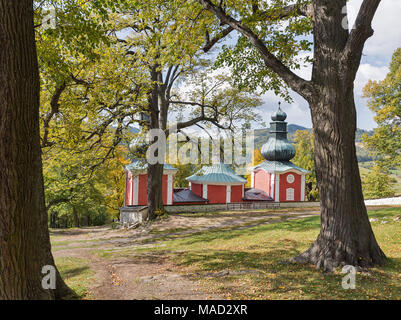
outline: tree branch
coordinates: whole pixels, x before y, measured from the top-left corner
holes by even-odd
[[[308,17],[312,16],[312,7],[309,5],[305,5],[301,6],[298,4],[292,4],[294,5],[289,5],[282,8],[282,9],[278,14],[278,15],[274,17],[278,20],[284,19],[293,16],[299,16]],[[270,13],[268,12],[259,12],[257,11],[253,14],[257,14],[265,18],[269,17]]]
[[[234,29],[234,28],[230,26],[223,30],[212,39],[210,39],[207,37],[205,46],[201,49],[206,53],[219,41],[225,37],[233,31]]]
[[[220,114],[216,108],[212,106],[199,103],[195,102],[173,101],[169,102],[173,104],[177,104],[197,106],[201,108],[201,115],[188,121],[180,122],[174,127],[174,131],[172,131],[171,127],[170,129],[166,129],[165,132],[166,136],[168,136],[172,133],[176,131],[179,131],[193,125],[197,125],[200,122],[209,122],[221,129],[231,129],[225,127],[220,124],[218,119]],[[214,111],[214,115],[213,117],[209,116],[206,116],[205,112],[205,108],[209,108],[213,110]]]
[[[278,20],[284,19],[294,15],[302,16],[306,17],[311,15],[310,6],[301,6],[294,4],[295,5],[290,5],[283,8],[275,18]],[[209,35],[210,34],[206,33],[206,43],[202,50],[206,53],[211,50],[212,47],[219,41],[224,38],[234,30],[233,26],[229,26],[214,37],[214,38],[210,39]],[[269,14],[266,12],[261,12],[255,7],[253,14],[254,16],[258,16],[262,19],[268,17]]]
[[[54,144],[48,140],[50,124],[51,119],[52,120],[53,116],[59,113],[59,109],[60,105],[59,102],[61,95],[66,88],[67,85],[64,81],[61,85],[57,86],[56,85],[55,91],[50,102],[50,107],[51,107],[50,111],[46,114],[43,125],[44,132],[42,140],[41,145],[42,148],[50,146]]]
[[[373,35],[374,32],[371,26],[371,23],[381,0],[364,0],[361,6],[353,28],[350,34],[343,53],[342,58],[344,67],[351,71],[352,79],[354,79],[359,66],[362,55],[362,53],[366,40]]]
[[[215,5],[209,0],[198,0],[198,2],[211,12],[224,24],[228,25],[245,36],[258,51],[267,67],[269,68],[284,80],[289,86],[293,90],[308,100],[313,96],[314,91],[312,82],[306,80],[298,76],[294,73],[270,52],[264,44],[253,31],[235,19],[225,13],[225,11],[220,7]]]

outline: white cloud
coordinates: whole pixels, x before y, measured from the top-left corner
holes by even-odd
[[[380,3],[372,23],[372,26],[374,30],[374,34],[365,44],[364,54],[369,58],[385,58],[383,59],[378,59],[378,61],[382,61],[388,64],[393,53],[397,48],[401,46],[401,25],[400,21],[401,9],[401,0],[385,0]],[[362,2],[361,0],[350,0],[350,6],[357,12]]]
[[[362,90],[369,80],[374,80],[379,81],[384,79],[386,75],[389,71],[389,68],[386,66],[377,67],[369,64],[361,64],[358,71],[356,79],[354,84],[355,90],[355,96],[357,97],[361,97],[362,95]]]

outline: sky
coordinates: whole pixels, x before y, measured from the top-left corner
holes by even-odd
[[[393,52],[399,47],[401,47],[401,0],[382,0],[372,23],[374,31],[374,35],[368,39],[364,47],[363,56],[354,85],[355,89],[355,100],[357,111],[357,126],[362,129],[369,130],[377,126],[374,120],[374,114],[366,107],[366,99],[362,97],[362,90],[369,79],[379,81],[384,79],[389,70],[389,66]],[[312,124],[308,105],[302,97],[293,92],[291,95],[295,101],[291,104],[282,102],[282,108],[288,115],[287,122],[296,124],[310,128]],[[263,104],[260,108],[261,115],[272,114],[277,108],[279,99],[272,91],[262,95]],[[349,0],[348,7],[349,22],[352,26],[359,10],[362,0]],[[293,71],[307,80],[311,78],[311,67],[298,70]],[[270,118],[265,118],[264,122],[270,122]]]

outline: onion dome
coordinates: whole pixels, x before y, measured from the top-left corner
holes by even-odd
[[[270,131],[271,134],[266,144],[262,145],[261,152],[262,156],[267,160],[272,161],[288,161],[295,157],[296,153],[294,146],[288,141],[287,136],[287,124],[285,121],[287,117],[286,113],[282,111],[280,107],[279,107],[276,113],[272,115],[272,119]]]
[[[283,110],[282,112],[280,105],[278,109],[271,117],[271,119],[274,121],[285,121],[287,117],[287,115]]]

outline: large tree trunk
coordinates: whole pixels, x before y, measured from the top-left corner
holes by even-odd
[[[363,197],[355,146],[356,112],[354,101],[353,83],[360,60],[353,61],[351,67],[344,65],[340,58],[348,39],[348,31],[342,27],[343,18],[342,7],[346,4],[345,0],[338,1],[314,0],[314,36],[315,44],[314,65],[312,79],[318,86],[317,93],[309,101],[311,110],[315,140],[315,165],[321,205],[321,231],[316,241],[306,252],[295,258],[297,262],[313,263],[319,268],[329,270],[342,265],[350,265],[362,267],[369,267],[382,264],[386,258],[376,240],[369,221]]]
[[[0,151],[0,295],[0,299],[54,299],[70,292],[57,272],[57,290],[46,290],[42,288],[42,267],[46,265],[55,265],[51,254],[44,195],[39,130],[39,77],[34,36],[32,0],[22,0],[16,1],[0,0]]]
[[[80,223],[78,222],[80,222],[79,218],[78,213],[75,207],[73,207],[72,210],[74,225],[74,227],[78,228],[80,227]]]
[[[150,220],[155,219],[157,215],[163,213],[164,209],[162,195],[162,186],[163,168],[163,164],[156,164],[152,165],[148,164],[148,183],[147,187],[148,197],[148,211]]]
[[[376,240],[371,227],[364,202],[355,146],[356,114],[352,86],[343,94],[340,87],[336,96],[329,95],[322,98],[321,102],[316,105],[311,105],[315,140],[315,165],[320,197],[321,209],[321,230],[319,236],[310,249],[296,258],[296,262],[303,262],[315,264],[319,268],[330,271],[339,266],[348,265],[363,267],[369,267],[382,264],[385,257]]]
[[[163,188],[162,180],[163,176],[163,164],[158,163],[154,164],[148,163],[148,171],[147,169],[148,177],[147,185],[148,203],[148,217],[151,221],[156,218],[158,214],[162,213],[164,209],[162,196]],[[149,95],[148,103],[150,114],[150,120],[149,129],[156,129],[163,128],[163,124],[160,120],[159,97],[159,85],[157,82],[159,80],[160,71],[157,72],[158,66],[153,66],[151,73],[151,78],[153,83],[153,87]],[[150,141],[150,144],[154,143],[156,141]],[[158,150],[159,153],[162,150]]]

